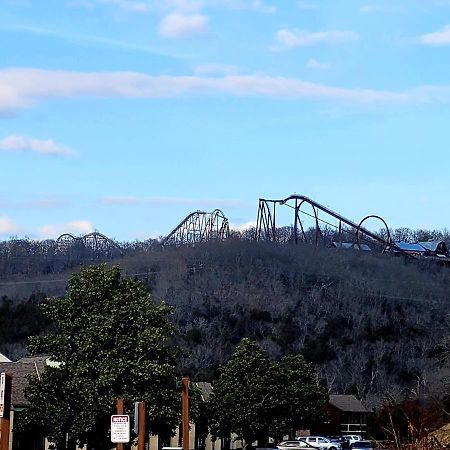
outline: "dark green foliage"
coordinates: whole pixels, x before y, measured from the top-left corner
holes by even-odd
[[[42,293],[32,294],[26,302],[14,302],[5,295],[0,300],[0,352],[6,354],[9,358],[13,360],[24,355],[25,351],[24,346],[29,336],[42,333],[46,331],[50,325],[50,321],[43,315],[39,306],[47,298]]]
[[[40,381],[32,377],[26,392],[31,406],[26,410],[24,427],[38,429],[56,443],[58,450],[65,448],[65,436],[68,432],[71,440],[80,443],[88,442],[98,449],[109,449],[108,432],[110,416],[114,411],[117,397],[126,398],[126,408],[129,412],[134,401],[146,400],[148,414],[152,417],[150,431],[168,433],[175,427],[178,418],[179,396],[175,388],[175,364],[177,352],[169,343],[174,328],[169,319],[173,309],[163,303],[156,305],[142,284],[135,280],[123,278],[118,267],[95,266],[83,269],[71,278],[66,297],[49,301],[43,305],[44,313],[56,323],[56,332],[30,339],[29,349],[32,354],[45,354],[50,356],[51,360],[60,363],[55,367],[47,367]]]
[[[226,437],[230,432],[234,433],[248,445],[257,439],[260,446],[266,444],[269,436],[280,438],[286,434],[292,435],[298,427],[309,425],[321,415],[321,410],[327,398],[326,391],[320,384],[315,372],[300,355],[287,356],[277,363],[271,360],[257,344],[249,339],[243,339],[236,348],[228,363],[224,366],[217,381],[213,385],[213,391],[210,398],[210,406],[212,414],[213,430],[222,437]]]

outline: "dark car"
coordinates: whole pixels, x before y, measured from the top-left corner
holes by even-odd
[[[349,443],[347,439],[345,437],[341,436],[329,436],[328,439],[332,442],[340,444],[340,445],[342,449],[349,448]]]
[[[376,443],[373,441],[366,440],[362,440],[353,443],[350,445],[350,449],[353,450],[376,450],[377,448]]]

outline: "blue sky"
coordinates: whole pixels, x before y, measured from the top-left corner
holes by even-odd
[[[381,214],[391,227],[438,228],[450,227],[450,0],[359,1],[341,0],[0,0],[0,162],[3,169],[0,184],[0,239],[22,235],[38,239],[55,237],[64,232],[83,234],[95,229],[122,241],[165,235],[191,211],[221,209],[236,228],[255,221],[259,198],[283,198],[295,192],[311,197],[357,222],[367,214]]]

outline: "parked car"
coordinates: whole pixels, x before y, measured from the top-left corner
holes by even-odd
[[[309,436],[305,437],[299,438],[312,446],[325,450],[341,450],[341,446],[340,443],[330,441],[329,439],[322,436]]]
[[[355,442],[363,440],[362,436],[358,434],[354,434],[352,435],[343,435],[344,438],[347,439],[347,440],[349,444],[350,445]]]
[[[361,440],[355,442],[350,445],[350,449],[353,450],[376,450],[377,448],[376,443],[373,441],[365,440]]]
[[[342,449],[345,449],[349,447],[349,443],[347,439],[345,437],[341,436],[328,436],[328,438],[331,442],[335,443],[339,443]]]
[[[281,442],[276,446],[280,450],[311,450],[318,449],[318,447],[313,447],[315,446],[311,445],[303,440],[302,440],[296,439],[298,440],[290,441],[285,441]]]

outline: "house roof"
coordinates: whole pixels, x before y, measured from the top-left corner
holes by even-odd
[[[342,411],[349,412],[358,412],[362,413],[367,412],[371,412],[353,395],[329,395],[329,403],[338,409]]]
[[[439,245],[442,244],[442,246],[445,252],[447,250],[445,242],[441,241],[426,241],[424,242],[419,242],[420,245],[426,249],[432,251],[432,252],[436,252]]]
[[[195,382],[195,385],[200,389],[203,399],[203,400],[207,401],[209,398],[212,391],[212,387],[211,383],[205,382]]]
[[[395,244],[399,249],[408,252],[414,252],[423,253],[427,250],[419,243],[410,243],[402,241],[396,241]]]
[[[25,357],[15,362],[0,362],[0,372],[5,372],[12,376],[12,406],[20,406],[29,404],[24,395],[24,390],[27,383],[27,375],[34,375],[41,374],[46,364],[46,356],[41,356],[39,357]]]

